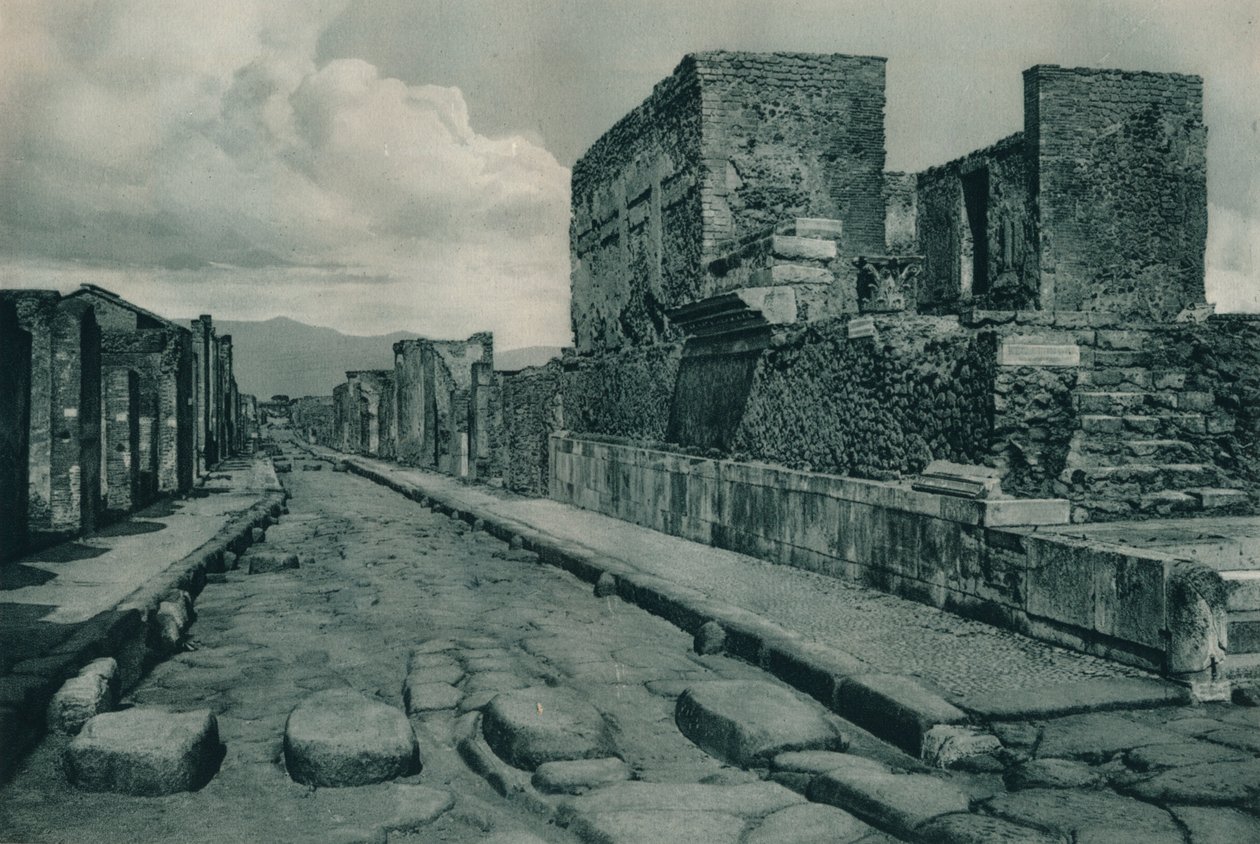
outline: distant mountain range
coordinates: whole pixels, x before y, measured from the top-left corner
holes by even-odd
[[[419,334],[402,332],[373,336],[348,335],[330,328],[312,326],[283,316],[264,321],[215,321],[216,332],[233,337],[234,370],[239,388],[264,400],[278,394],[294,397],[308,395],[330,395],[335,385],[344,382],[346,370],[388,369],[394,366],[392,347],[397,340],[416,338]],[[514,370],[543,363],[560,352],[558,347],[533,346],[519,349],[496,351],[496,369]]]

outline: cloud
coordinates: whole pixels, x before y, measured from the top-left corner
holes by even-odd
[[[316,62],[317,39],[345,4],[288,0],[233,0],[212,4],[174,0],[46,3],[38,0],[0,6],[0,213],[0,270],[5,286],[107,279],[125,296],[156,295],[168,313],[212,312],[227,318],[265,318],[279,314],[360,332],[407,329],[444,337],[492,328],[503,346],[568,342],[567,170],[537,143],[522,136],[491,138],[475,132],[459,88],[403,83],[358,58]]]

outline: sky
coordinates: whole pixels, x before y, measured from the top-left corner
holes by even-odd
[[[584,150],[692,51],[715,49],[839,52],[887,56],[887,167],[915,171],[989,144],[1022,127],[1022,69],[1040,63],[1186,72],[1204,76],[1209,170],[1208,298],[1222,310],[1260,310],[1260,0],[1048,1],[978,0],[626,0],[0,0],[0,286],[70,288],[91,281],[170,317],[210,312],[226,320],[284,316],[361,335],[407,330],[434,337],[457,337],[490,328],[500,348],[568,344],[568,169]]]

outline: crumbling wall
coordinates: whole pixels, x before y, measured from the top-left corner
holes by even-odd
[[[732,451],[746,459],[769,461],[793,468],[877,479],[921,471],[932,458],[977,464],[986,456],[992,427],[993,355],[991,342],[960,327],[956,319],[927,317],[876,318],[878,337],[848,340],[845,321],[818,322],[761,356],[742,421],[733,439]]]
[[[1202,79],[1196,76],[1038,65],[1025,71],[1025,129],[1036,196],[1041,303],[1043,309],[1112,311],[1131,318],[1165,320],[1204,298],[1203,275],[1207,225],[1205,129],[1202,119]]]
[[[990,147],[918,174],[916,210],[920,252],[924,257],[924,268],[919,280],[918,306],[927,311],[950,311],[971,302],[994,308],[1023,308],[1035,306],[1039,292],[1032,247],[1036,237],[1029,197],[1024,136],[1018,132]]]
[[[919,250],[917,224],[917,174],[891,171],[884,174],[883,198],[885,209],[885,252],[890,255],[901,255],[918,254]]]
[[[300,397],[293,400],[290,406],[290,412],[293,428],[299,435],[316,444],[328,447],[335,447],[334,430],[334,415],[333,398],[320,396],[318,397]]]
[[[733,243],[793,216],[839,218],[845,222],[840,247],[843,254],[880,254],[884,247],[883,163],[884,59],[838,55],[707,52],[686,56],[672,75],[657,85],[650,97],[601,137],[573,167],[571,239],[573,261],[571,319],[579,353],[674,341],[665,315],[670,309],[707,296],[705,267]]]
[[[552,432],[565,429],[565,418],[562,388],[562,368],[559,361],[553,360],[542,366],[528,368],[516,373],[500,374],[498,378],[502,407],[504,482],[507,487],[518,492],[539,496],[547,496],[549,477],[549,438]]]
[[[30,416],[29,396],[31,381],[31,335],[22,329],[13,301],[0,298],[0,396],[6,397],[0,404],[0,527],[0,562],[15,556],[25,545],[27,528],[29,440]]]

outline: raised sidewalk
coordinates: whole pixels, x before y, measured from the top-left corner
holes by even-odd
[[[157,605],[176,589],[195,596],[205,584],[207,572],[221,569],[225,551],[249,544],[252,528],[268,525],[278,516],[285,494],[267,458],[231,460],[221,465],[187,498],[163,501],[88,536],[40,551],[0,567],[0,781],[6,778],[17,758],[43,734],[46,705],[63,681],[92,659],[109,656],[118,659],[123,689],[135,684],[149,663]]]
[[[1148,707],[1184,703],[1190,698],[1186,688],[1143,671],[1057,647],[848,582],[676,538],[617,519],[544,499],[535,499],[377,460],[310,447],[313,453],[433,507],[456,515],[506,539],[519,535],[525,548],[591,582],[608,573],[615,579],[618,595],[694,633],[705,621],[717,621],[727,632],[728,649],[823,702],[837,713],[917,755],[922,735],[935,724],[1036,718],[1094,710]]]

